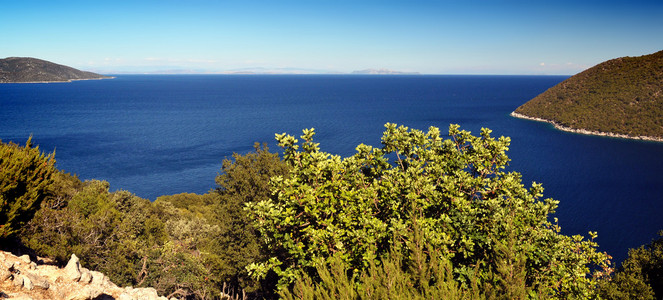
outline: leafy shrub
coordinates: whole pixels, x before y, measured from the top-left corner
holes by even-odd
[[[482,289],[498,281],[491,273],[501,265],[522,266],[526,285],[540,294],[558,298],[589,297],[594,295],[598,277],[608,270],[607,254],[596,252],[597,244],[580,236],[567,236],[560,234],[559,226],[548,221],[548,215],[554,212],[558,202],[551,199],[540,200],[544,188],[534,182],[529,190],[522,185],[520,173],[503,171],[509,160],[506,154],[510,141],[508,137],[492,138],[488,129],[482,129],[481,136],[476,137],[454,125],[450,126],[448,139],[443,139],[438,128],[431,127],[427,133],[388,123],[382,139],[383,148],[377,149],[363,144],[358,146],[356,154],[345,159],[319,151],[319,144],[313,142],[314,130],[303,130],[301,149],[295,137],[284,134],[276,135],[280,146],[284,148],[284,160],[291,167],[288,177],[272,177],[274,188],[271,199],[249,203],[247,208],[271,253],[271,257],[248,267],[255,278],[262,278],[272,272],[279,276],[279,287],[282,291],[306,273],[310,276],[320,260],[339,259],[351,269],[360,271],[368,269],[372,262],[392,251],[402,251],[394,241],[401,240],[405,246],[414,239],[406,229],[416,226],[439,260],[452,262],[454,277],[465,290],[475,283]],[[505,257],[499,247],[507,247],[513,254]]]

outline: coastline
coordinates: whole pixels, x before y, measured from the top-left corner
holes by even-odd
[[[563,131],[579,134],[601,136],[616,138],[640,140],[659,142],[663,142],[663,138],[647,136],[631,136],[629,135],[612,133],[608,132],[592,131],[584,129],[577,129],[561,125],[557,122],[540,118],[532,117],[517,113],[515,111],[510,113],[510,116],[517,118],[529,120],[533,121],[544,122],[552,124],[556,129]]]
[[[95,80],[114,79],[117,77],[111,76],[106,76],[108,77],[100,78],[93,78],[75,79],[71,79],[64,81],[36,81],[16,82],[0,82],[0,84],[24,84],[45,83],[69,83],[74,81]]]

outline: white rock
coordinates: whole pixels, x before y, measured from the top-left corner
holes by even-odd
[[[83,300],[94,299],[99,296],[104,292],[95,287],[90,285],[88,285],[81,288],[77,289],[69,293],[66,298],[68,300]]]
[[[125,292],[124,292],[116,299],[119,300],[134,300],[134,298]]]
[[[65,277],[67,280],[74,281],[78,281],[81,277],[80,266],[80,262],[78,258],[75,254],[72,254],[70,259],[69,261],[64,269],[65,273]]]
[[[28,290],[32,290],[34,287],[34,285],[30,279],[25,275],[20,275],[21,278],[22,276],[23,285],[22,283],[23,287],[24,288]]]
[[[90,271],[92,278],[91,284],[102,285],[106,284],[107,278],[103,273],[96,271]]]
[[[26,264],[29,264],[31,261],[30,257],[28,257],[30,256],[26,254],[21,256],[20,255],[19,259]]]
[[[125,291],[123,295],[125,294],[131,298],[125,298],[128,299],[138,299],[151,300],[155,300],[159,299],[158,293],[157,293],[156,289],[152,288],[137,288],[133,289],[125,289]],[[123,299],[121,294],[120,299]]]
[[[11,273],[8,269],[2,268],[0,268],[0,282],[2,282],[10,278],[12,274]]]
[[[80,282],[84,284],[89,284],[92,280],[93,278],[91,273],[88,269],[84,268],[80,268],[80,271],[81,275],[79,281]]]
[[[47,279],[41,276],[31,273],[26,273],[25,276],[29,279],[31,283],[34,287],[44,289],[44,290],[49,289],[50,285]],[[24,285],[25,287],[25,282]]]
[[[13,283],[13,285],[19,287],[23,286],[23,276],[14,276]]]

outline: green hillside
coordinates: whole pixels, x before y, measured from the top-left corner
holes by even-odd
[[[623,57],[604,62],[573,76],[548,90],[516,109],[515,113],[534,118],[544,119],[568,128],[619,134],[634,137],[642,136],[663,138],[663,50],[653,54],[637,57]]]
[[[0,83],[17,83],[40,82],[68,82],[74,80],[99,79],[106,79],[111,77],[105,76],[90,72],[83,71],[66,66],[39,59],[27,57],[8,57],[10,58],[0,59]]]

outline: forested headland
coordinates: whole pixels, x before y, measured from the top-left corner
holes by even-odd
[[[646,138],[663,141],[663,80],[663,50],[655,53],[638,57],[623,57],[604,62],[573,76],[551,88],[516,109],[513,114],[550,122],[561,128],[573,131],[636,138]]]
[[[451,124],[446,134],[431,126],[427,132],[386,123],[381,148],[359,144],[354,155],[345,158],[322,151],[313,129],[306,129],[299,138],[284,133],[275,135],[283,154],[272,153],[265,145],[256,144],[253,152],[223,160],[216,188],[205,194],[183,194],[163,196],[152,202],[122,190],[110,192],[108,182],[97,180],[84,181],[55,167],[55,155],[41,152],[30,138],[23,146],[12,143],[0,143],[0,240],[4,249],[47,257],[62,265],[75,253],[83,267],[102,272],[118,285],[155,288],[163,296],[191,299],[216,299],[233,294],[235,298],[334,299],[650,299],[663,297],[663,239],[633,250],[621,266],[614,266],[608,253],[597,251],[596,234],[565,236],[553,215],[560,202],[543,196],[543,184],[525,185],[519,172],[507,172],[509,137],[493,137],[490,129],[482,129],[478,136]]]
[[[46,82],[68,82],[74,80],[105,79],[113,78],[91,72],[83,71],[74,68],[39,59],[28,57],[9,57],[4,59],[0,59],[0,83],[23,83]]]

